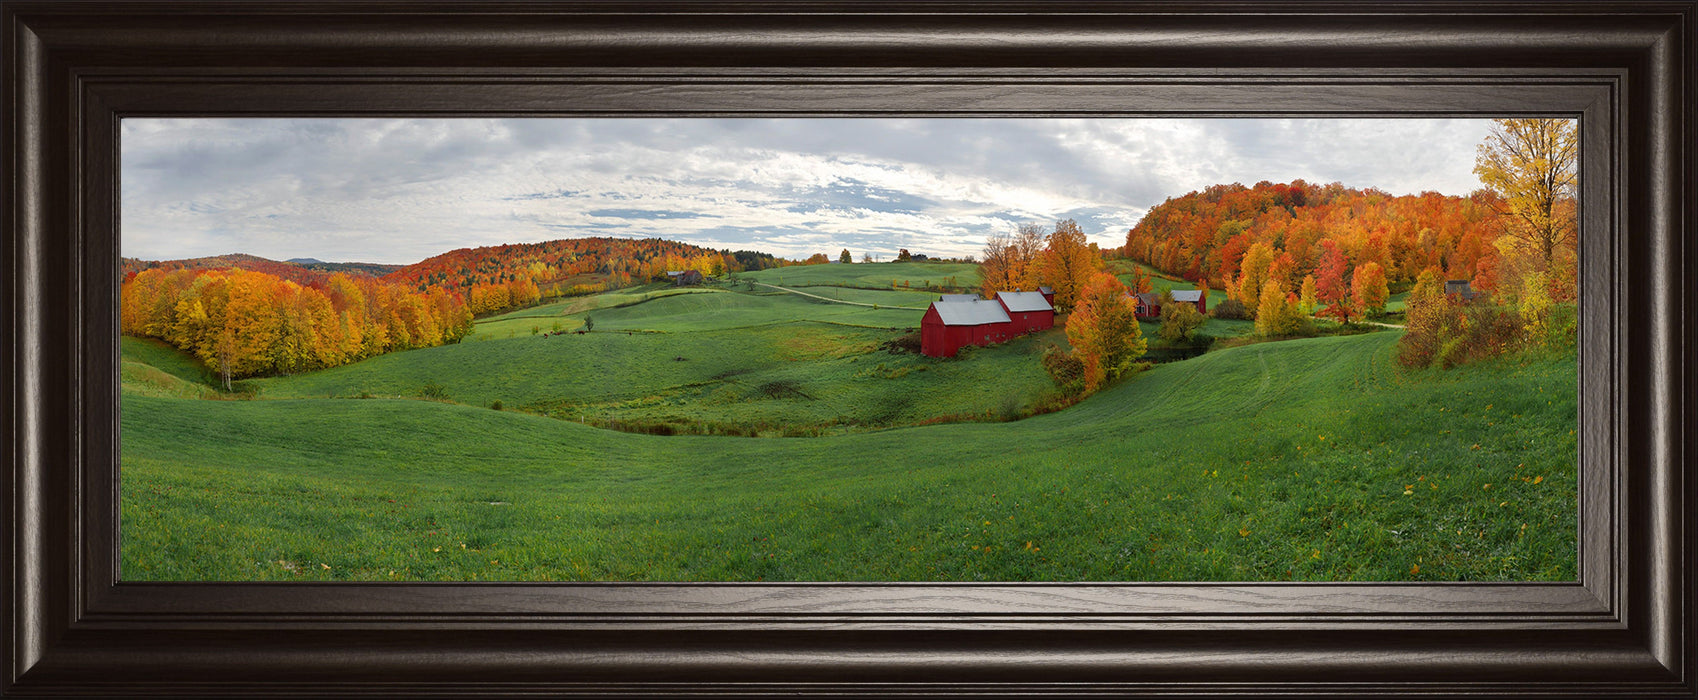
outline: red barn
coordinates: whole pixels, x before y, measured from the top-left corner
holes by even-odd
[[[1160,295],[1155,293],[1139,293],[1133,296],[1135,303],[1135,317],[1140,320],[1149,320],[1159,318],[1161,313]]]
[[[973,298],[962,300],[941,300],[931,304],[922,320],[922,354],[933,357],[951,357],[956,355],[960,348],[971,345],[987,345],[1005,341],[1015,335],[1012,321],[1000,302]]]
[[[1171,292],[1173,299],[1177,302],[1187,302],[1193,304],[1201,314],[1207,315],[1207,299],[1200,290],[1177,290]]]
[[[996,299],[1008,314],[1013,325],[1013,331],[1018,334],[1034,332],[1048,329],[1054,326],[1054,309],[1050,301],[1040,292],[997,292]]]

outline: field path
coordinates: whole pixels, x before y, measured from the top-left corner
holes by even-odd
[[[842,300],[811,294],[794,289],[758,282],[749,282],[752,284],[779,290],[803,296],[835,303],[887,309],[916,310],[925,311],[925,308],[888,305],[875,304]]]

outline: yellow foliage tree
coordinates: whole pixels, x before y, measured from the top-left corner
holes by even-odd
[[[1105,382],[1118,377],[1130,368],[1132,362],[1145,353],[1147,345],[1135,316],[1135,305],[1123,284],[1111,274],[1098,272],[1079,291],[1079,298],[1066,324],[1065,332],[1074,354],[1082,362],[1086,391],[1094,391]]]
[[[1497,119],[1485,141],[1477,147],[1475,172],[1483,184],[1502,198],[1504,212],[1512,219],[1504,234],[1513,246],[1534,255],[1540,272],[1546,269],[1561,250],[1574,250],[1576,229],[1572,205],[1576,187],[1577,127],[1575,120],[1563,119]]]
[[[1280,286],[1276,280],[1269,279],[1264,284],[1260,294],[1255,323],[1258,334],[1266,336],[1286,336],[1295,335],[1302,331],[1305,319],[1298,309],[1297,304]]]
[[[1275,258],[1275,253],[1271,246],[1263,242],[1258,242],[1250,246],[1241,263],[1235,290],[1229,290],[1232,296],[1244,303],[1247,308],[1255,309],[1263,285],[1268,280],[1270,268]]]

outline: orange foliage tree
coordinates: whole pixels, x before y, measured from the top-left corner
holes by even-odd
[[[1081,296],[1082,290],[1104,267],[1102,256],[1090,246],[1085,236],[1073,219],[1066,219],[1057,223],[1054,230],[1047,239],[1045,249],[1038,255],[1035,265],[1035,286],[1042,285],[1051,287],[1054,292],[1056,310],[1063,311],[1072,308]]]
[[[1327,305],[1323,313],[1334,316],[1341,322],[1348,323],[1350,319],[1351,309],[1349,305],[1349,286],[1347,280],[1349,267],[1341,251],[1329,241],[1325,247],[1325,251],[1316,284],[1316,299],[1321,303]]]
[[[1352,298],[1356,305],[1364,314],[1376,316],[1384,313],[1389,299],[1389,292],[1384,272],[1376,262],[1368,261],[1355,269],[1352,279]]]
[[[1066,323],[1065,332],[1074,354],[1082,364],[1086,391],[1094,391],[1104,383],[1123,374],[1137,358],[1145,353],[1147,345],[1135,316],[1135,306],[1124,285],[1114,275],[1099,271],[1079,289],[1077,302]]]

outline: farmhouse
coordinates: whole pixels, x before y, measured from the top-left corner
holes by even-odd
[[[1471,284],[1469,280],[1446,280],[1444,290],[1447,295],[1454,294],[1458,295],[1464,301],[1471,301],[1482,294],[1481,293],[1471,289]]]
[[[1040,292],[999,292],[995,300],[984,300],[970,294],[944,295],[931,304],[922,320],[922,354],[934,357],[953,357],[963,347],[971,345],[983,346],[1004,342],[1016,336],[1052,327],[1054,322],[1054,308]]]
[[[701,272],[697,270],[685,270],[683,271],[667,271],[667,274],[676,286],[683,286],[700,284],[703,280]]]
[[[1160,295],[1153,293],[1139,293],[1132,296],[1135,302],[1135,317],[1140,320],[1148,320],[1159,318],[1161,312]]]
[[[1170,292],[1173,299],[1177,302],[1185,302],[1193,304],[1201,314],[1207,315],[1207,300],[1201,290],[1175,290]]]
[[[1135,316],[1140,320],[1155,320],[1160,318],[1162,310],[1160,294],[1152,293],[1140,293],[1133,296],[1136,303]],[[1170,292],[1175,303],[1189,303],[1196,307],[1199,313],[1207,315],[1207,299],[1200,290],[1174,290]]]

